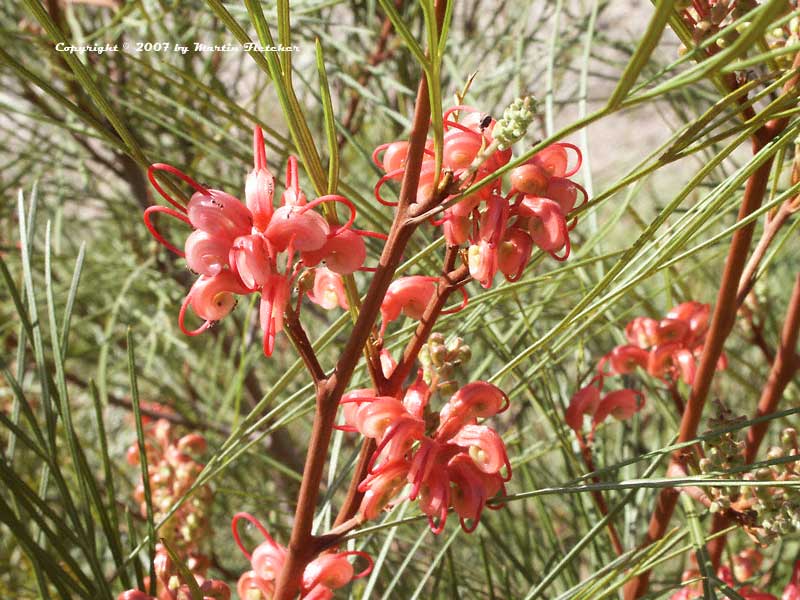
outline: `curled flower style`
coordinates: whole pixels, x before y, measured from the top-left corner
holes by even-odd
[[[360,432],[363,436],[376,440],[377,447],[370,461],[368,473],[358,488],[364,494],[359,511],[364,520],[374,519],[409,485],[408,499],[419,501],[420,508],[428,517],[431,530],[437,534],[444,530],[450,506],[457,512],[463,530],[470,532],[476,528],[487,501],[502,491],[512,472],[504,443],[496,431],[477,420],[491,417],[507,409],[509,404],[506,395],[494,385],[481,381],[468,384],[453,394],[439,412],[438,421],[428,405],[432,392],[420,369],[416,381],[397,397],[376,395],[371,389],[355,390],[345,395],[342,401],[346,429]]]
[[[293,289],[304,268],[316,267],[324,262],[327,271],[340,275],[348,275],[364,267],[366,248],[363,237],[380,235],[351,229],[357,213],[352,202],[339,195],[325,195],[309,201],[300,188],[297,158],[290,157],[287,165],[286,187],[276,208],[274,201],[275,181],[268,168],[262,130],[258,126],[254,130],[254,168],[247,176],[245,186],[245,203],[223,191],[204,187],[174,167],[159,163],[152,165],[147,173],[153,186],[174,208],[153,205],[144,211],[144,221],[151,234],[169,250],[185,258],[190,269],[199,275],[179,310],[179,326],[186,335],[198,335],[229,314],[236,305],[237,296],[259,292],[261,299],[260,311],[264,351],[267,356],[272,355],[276,336],[283,328],[283,315],[289,304]],[[153,218],[158,213],[173,217],[192,227],[182,250],[171,243],[154,227]],[[176,176],[195,189],[187,205],[166,193],[155,178],[156,171],[164,171]],[[325,203],[340,203],[348,209],[349,217],[343,225],[333,224],[315,210]],[[320,288],[311,299],[324,307],[347,306],[340,297],[334,304]],[[186,313],[189,308],[204,322],[192,331],[185,326]],[[328,275],[328,284],[334,280]]]
[[[417,276],[400,277],[391,283],[382,301],[380,311],[382,320],[380,333],[382,337],[389,323],[396,320],[402,315],[417,320],[421,319],[428,304],[437,292],[439,278],[430,276]],[[441,314],[447,314],[460,311],[467,305],[468,299],[465,291],[461,287],[462,303],[454,308],[442,311]]]
[[[629,322],[624,330],[628,343],[616,347],[601,359],[598,369],[603,373],[606,366],[610,370],[604,374],[626,374],[641,368],[654,377],[675,382],[682,379],[688,386],[693,384],[697,366],[709,326],[710,306],[693,301],[689,301],[678,305],[668,312],[664,319],[658,320],[646,317],[638,317]],[[720,370],[726,368],[727,360],[723,354],[717,366]]]
[[[240,577],[237,586],[237,592],[241,600],[270,600],[273,596],[276,584],[285,565],[287,552],[286,548],[276,542],[258,520],[248,513],[237,513],[232,519],[232,529],[235,542],[251,564],[251,569]],[[317,600],[333,598],[333,590],[343,587],[352,581],[366,576],[371,572],[373,565],[372,559],[363,551],[347,551],[345,552],[320,554],[306,566],[302,576],[301,595],[302,600]],[[241,540],[238,529],[239,520],[248,520],[265,538],[251,553],[247,550]],[[367,561],[367,567],[359,573],[355,572],[349,557],[360,557]]]
[[[502,177],[492,175],[511,160],[510,144],[522,135],[533,114],[528,105],[520,101],[498,122],[470,106],[456,106],[445,111],[443,125],[442,172],[436,173],[433,140],[429,139],[421,169],[416,198],[418,204],[428,207],[434,194],[434,185],[448,174],[452,175],[451,187],[458,191],[443,198],[445,205],[474,181],[490,178],[489,185],[445,208],[443,218],[433,223],[442,226],[445,239],[450,246],[468,245],[468,262],[471,275],[484,287],[491,287],[498,269],[509,282],[519,279],[532,254],[533,248],[537,247],[560,261],[566,260],[571,252],[569,232],[578,221],[568,224],[568,215],[577,208],[578,196],[582,197],[581,206],[589,199],[586,191],[570,179],[581,167],[581,152],[575,145],[561,142],[546,147],[510,172],[510,189],[504,193]],[[407,142],[392,142],[378,147],[373,154],[374,163],[385,173],[375,186],[375,197],[381,204],[392,206],[396,204],[383,198],[382,189],[387,182],[400,180],[403,176],[408,148]],[[570,167],[569,150],[577,156]]]

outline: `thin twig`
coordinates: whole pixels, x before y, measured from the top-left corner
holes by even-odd
[[[326,380],[326,375],[318,359],[311,343],[296,313],[292,309],[287,309],[285,313],[284,325],[287,333],[304,363],[307,369],[312,376],[315,386],[321,385]]]
[[[585,465],[589,473],[594,472],[596,469],[593,460],[591,447],[580,435],[579,440],[581,451],[581,455]],[[607,531],[615,552],[619,556],[623,554],[624,550],[620,538],[613,521],[609,518],[607,521]],[[601,490],[597,489],[592,491],[592,496],[599,511],[603,517],[608,517],[609,512],[607,504]],[[590,480],[596,484],[601,484],[600,477],[594,476]]]
[[[760,239],[744,271],[739,287],[736,300],[738,305],[742,305],[745,299],[754,286],[758,268],[765,255],[781,228],[797,210],[798,196],[783,203],[775,214],[767,223]]]

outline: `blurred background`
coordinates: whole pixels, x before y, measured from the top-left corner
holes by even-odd
[[[25,0],[0,6],[0,247],[6,279],[0,295],[0,438],[4,451],[0,499],[0,591],[9,598],[78,597],[87,589],[115,595],[147,568],[148,546],[131,555],[149,529],[135,493],[141,470],[124,459],[136,439],[128,340],[135,344],[133,375],[145,415],[166,416],[178,433],[200,432],[208,442],[203,483],[211,489],[202,545],[212,574],[233,584],[248,563],[233,545],[228,522],[237,511],[253,512],[284,544],[288,539],[313,409],[313,390],[287,338],[280,336],[272,359],[263,357],[255,302],[245,297],[230,316],[199,338],[184,337],[176,326],[179,306],[194,277],[184,264],[153,241],[142,222],[143,209],[159,201],[145,174],[150,162],[171,163],[204,184],[241,196],[252,161],[252,126],[264,127],[269,165],[281,185],[288,155],[295,152],[270,78],[247,51],[194,51],[194,44],[239,44],[210,3],[170,0]],[[597,522],[600,517],[591,495],[563,491],[586,470],[562,416],[570,398],[602,355],[623,340],[622,327],[636,315],[659,317],[684,299],[713,303],[751,152],[730,103],[699,131],[684,130],[722,97],[711,76],[683,83],[676,79],[693,64],[680,59],[680,40],[668,27],[647,63],[636,92],[657,92],[565,133],[562,139],[582,147],[585,163],[577,178],[596,200],[573,234],[574,255],[563,265],[540,254],[520,282],[485,291],[472,282],[468,310],[442,320],[436,330],[470,344],[473,358],[459,376],[465,381],[499,376],[514,405],[499,421],[515,469],[509,495],[552,488],[554,492],[523,496],[488,514],[470,538],[453,524],[435,538],[412,506],[398,506],[386,519],[391,525],[356,535],[352,543],[377,557],[374,574],[339,593],[357,598],[616,598],[626,574]],[[515,98],[533,93],[542,110],[516,153],[603,108],[646,30],[654,7],[647,1],[460,0],[455,3],[441,79],[446,107],[471,79],[465,102],[496,116]],[[305,117],[326,163],[324,121],[314,47],[319,39],[330,86],[340,158],[340,192],[357,204],[359,229],[387,231],[392,214],[372,198],[379,172],[369,157],[376,146],[406,136],[421,71],[376,1],[319,0],[291,3],[294,85]],[[769,367],[752,336],[775,348],[799,249],[794,222],[776,243],[749,305],[759,328],[739,324],[726,347],[730,368],[715,379],[713,391],[734,413],[750,416]],[[627,422],[610,422],[596,435],[595,458],[610,483],[642,477],[655,455],[670,444],[679,419],[667,390],[656,380],[632,376],[626,384],[647,393],[646,409]],[[655,560],[654,597],[668,597],[678,586],[692,546],[684,516],[657,552],[634,560]],[[618,488],[607,493],[626,550],[640,543],[655,491]],[[327,528],[343,495],[359,444],[348,434],[336,433],[318,525]],[[348,332],[349,315],[304,304],[304,321],[326,367],[331,367]],[[432,272],[440,265],[441,239],[434,227],[423,227],[409,246],[404,274]],[[788,579],[798,543],[790,537],[763,551],[766,561],[755,576],[778,591]],[[787,188],[794,146],[784,142],[770,188],[771,201]],[[414,37],[424,39],[423,13],[417,3],[396,3]],[[69,54],[55,50],[57,43],[119,45],[117,52]],[[217,3],[256,40],[247,10],[238,2]],[[742,532],[729,536],[727,557],[754,545]],[[772,81],[776,69],[759,61],[740,71]],[[415,325],[410,320],[387,340],[390,348],[400,348]],[[161,220],[168,239],[181,239],[182,229]],[[783,408],[797,407],[797,385],[790,386]],[[262,3],[269,24],[277,24],[275,4]],[[693,177],[720,154],[725,158],[699,179]],[[374,263],[381,245],[370,239],[369,255]],[[362,364],[352,387],[367,384]],[[663,476],[664,460],[648,474]],[[362,293],[370,275],[356,277]],[[604,280],[619,259],[625,266]],[[302,187],[313,189],[301,166]]]

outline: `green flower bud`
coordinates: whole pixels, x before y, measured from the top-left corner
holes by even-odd
[[[532,122],[538,110],[536,100],[531,96],[524,96],[526,97],[516,99],[510,106],[506,108],[502,116],[496,123],[492,132],[492,136],[499,146],[501,150],[508,148],[523,137],[528,128]]]

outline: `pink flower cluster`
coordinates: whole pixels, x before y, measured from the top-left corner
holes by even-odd
[[[234,538],[241,551],[251,563],[252,570],[245,572],[240,578],[237,585],[237,591],[241,600],[268,600],[272,598],[277,580],[283,570],[286,558],[286,548],[274,541],[261,523],[248,513],[237,513],[232,520],[232,526]],[[301,592],[302,600],[327,600],[334,597],[333,591],[346,585],[354,579],[362,578],[371,572],[373,564],[369,555],[360,551],[349,551],[337,553],[323,553],[307,565],[303,573]],[[258,545],[251,554],[245,547],[240,539],[237,524],[242,518],[255,526],[266,540]],[[355,573],[353,566],[349,560],[350,556],[363,557],[369,564],[361,573]]]
[[[779,600],[775,595],[761,590],[753,585],[741,585],[737,582],[747,581],[755,577],[763,558],[756,550],[742,552],[733,558],[733,570],[727,566],[719,567],[716,576],[745,600]],[[670,600],[692,600],[704,598],[703,586],[699,571],[692,569],[684,572],[682,577],[683,581],[697,580],[687,584],[670,596]],[[800,561],[796,561],[790,581],[784,589],[780,600],[800,600]]]
[[[153,562],[154,570],[158,579],[158,592],[156,598],[139,590],[128,590],[120,594],[116,600],[192,600],[191,590],[188,584],[182,577],[163,545],[159,544],[156,549],[156,554]],[[230,600],[231,596],[230,588],[222,581],[205,578],[201,575],[193,573],[195,580],[201,591],[203,600]],[[145,588],[149,582],[149,578],[145,578]]]
[[[581,442],[584,442],[583,431],[584,414],[591,417],[591,429],[587,439],[591,443],[597,426],[611,416],[618,420],[628,419],[641,409],[644,403],[644,397],[641,392],[629,389],[621,389],[609,392],[602,396],[605,378],[601,372],[593,378],[590,383],[576,392],[573,396],[565,414],[565,422],[576,434]]]
[[[379,396],[371,389],[360,389],[347,393],[341,400],[347,430],[356,431],[378,443],[370,462],[368,475],[360,484],[359,491],[364,494],[359,511],[365,520],[373,519],[409,484],[408,500],[419,500],[420,509],[427,515],[432,531],[437,534],[444,529],[451,504],[459,516],[462,528],[469,532],[476,528],[486,501],[501,491],[511,476],[511,468],[504,443],[496,431],[477,420],[488,418],[506,410],[509,404],[506,395],[494,385],[481,381],[467,384],[451,396],[438,414],[438,424],[428,405],[431,393],[420,372],[416,380],[401,397]]]
[[[564,143],[556,143],[542,150],[526,162],[511,171],[509,191],[502,192],[502,177],[498,176],[487,186],[447,208],[442,219],[433,223],[443,226],[443,233],[450,246],[469,244],[468,259],[471,276],[485,287],[490,287],[498,270],[510,281],[518,280],[528,262],[535,246],[548,253],[558,260],[565,260],[570,254],[569,230],[576,224],[567,225],[568,214],[575,209],[579,191],[587,199],[586,190],[569,179],[581,166],[581,153],[575,145]],[[462,187],[491,176],[511,160],[511,149],[497,143],[492,134],[497,121],[469,106],[455,106],[445,111],[443,125],[442,171],[437,173],[432,139],[428,141],[415,200],[423,206],[436,192],[435,187],[447,171],[452,173],[454,182]],[[409,142],[398,141],[379,146],[373,154],[373,161],[386,173],[375,186],[375,196],[382,205],[395,205],[382,197],[381,188],[389,181],[402,179]],[[569,166],[568,150],[575,151],[577,160],[574,166]],[[444,201],[456,197],[452,193]]]
[[[709,327],[710,305],[693,301],[680,304],[668,312],[665,318],[660,320],[644,317],[637,317],[626,326],[625,331],[628,343],[615,348],[602,359],[600,369],[607,364],[612,374],[626,374],[641,368],[654,377],[675,382],[681,379],[689,386],[693,383],[698,362]],[[727,362],[724,353],[717,366],[719,370],[726,368]]]
[[[278,207],[274,207],[275,181],[268,169],[262,131],[258,126],[254,131],[254,168],[246,178],[244,204],[232,195],[216,189],[208,189],[174,167],[160,163],[150,166],[149,176],[154,188],[178,210],[154,205],[145,210],[144,220],[152,235],[174,253],[185,257],[189,268],[200,275],[182,304],[179,315],[179,325],[186,335],[198,335],[229,313],[236,304],[236,296],[260,292],[260,317],[265,355],[271,355],[277,334],[283,329],[285,311],[289,305],[293,287],[303,268],[312,268],[324,262],[327,268],[317,270],[310,299],[326,307],[346,306],[341,277],[362,268],[367,255],[363,236],[385,236],[352,229],[356,214],[355,206],[341,195],[325,195],[308,202],[299,185],[297,159],[290,156],[287,167],[286,187]],[[165,213],[191,226],[193,230],[186,240],[183,252],[169,242],[153,227],[152,216],[156,213]],[[190,185],[195,191],[187,205],[177,201],[164,191],[153,175],[159,170],[169,172]],[[326,203],[342,203],[350,212],[344,225],[333,225],[315,209]],[[205,323],[191,331],[184,324],[186,311],[189,306]]]
[[[147,426],[145,448],[148,466],[148,475],[154,518],[157,522],[162,520],[177,501],[193,486],[204,465],[195,458],[206,451],[206,440],[201,434],[191,433],[178,437],[174,426],[165,419],[159,419]],[[196,575],[205,575],[209,560],[202,552],[202,546],[210,537],[210,509],[214,494],[209,486],[200,486],[180,507],[158,532]],[[140,478],[133,495],[140,506],[140,515],[147,517],[144,485]],[[128,448],[127,458],[130,465],[139,464],[139,446],[135,444]]]

